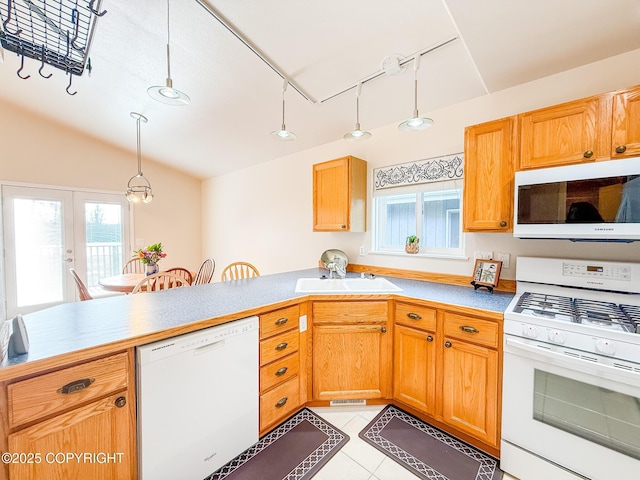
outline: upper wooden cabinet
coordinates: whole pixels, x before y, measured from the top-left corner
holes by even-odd
[[[595,161],[609,158],[609,147],[611,127],[611,95],[605,94],[586,98],[562,104],[525,113],[519,115],[519,142],[520,146],[519,169],[530,169]]]
[[[345,157],[313,165],[313,231],[337,231],[364,232],[366,228],[366,188],[367,166],[366,161],[350,156]]]
[[[516,117],[505,118],[465,128],[465,166],[463,196],[464,205],[463,222],[464,231],[512,232],[513,214],[513,184],[516,146]]]
[[[623,91],[621,91],[613,95],[613,103],[611,146],[611,159],[640,156],[640,86]]]

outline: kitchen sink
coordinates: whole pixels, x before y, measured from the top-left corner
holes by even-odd
[[[402,289],[386,279],[379,277],[373,278],[338,278],[334,279],[318,278],[298,278],[295,290],[296,293],[323,293],[327,294],[331,293],[348,294],[373,293],[390,293],[403,291]]]

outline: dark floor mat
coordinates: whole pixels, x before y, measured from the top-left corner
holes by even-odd
[[[212,474],[205,480],[309,480],[332,457],[336,454],[349,439],[348,436],[305,408],[281,425],[260,439],[258,443]]]
[[[498,467],[498,463],[496,459],[487,455],[475,448],[424,422],[396,407],[389,404],[358,436],[421,478],[427,480],[502,480],[502,472]]]

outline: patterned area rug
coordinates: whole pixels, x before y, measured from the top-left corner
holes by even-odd
[[[329,459],[335,455],[349,439],[347,435],[326,422],[309,410],[305,408],[290,419],[260,439],[256,444],[204,480],[303,480],[311,478]]]
[[[498,463],[496,459],[485,454],[477,449],[422,421],[396,407],[389,404],[358,436],[419,477],[426,480],[502,480],[502,472],[498,467]]]

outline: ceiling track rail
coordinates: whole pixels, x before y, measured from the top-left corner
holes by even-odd
[[[202,0],[196,0],[197,3],[231,33],[247,47],[259,58],[277,74],[284,80],[288,81],[289,85],[308,101],[314,104],[318,102],[313,97],[294,81],[265,54],[239,31],[221,14],[206,2]]]

